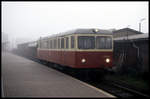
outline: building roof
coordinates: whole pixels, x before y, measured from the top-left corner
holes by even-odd
[[[137,39],[148,39],[149,37],[148,33],[142,33],[144,34],[140,34],[128,36],[128,40],[129,38],[130,40]],[[127,39],[127,37],[117,37],[119,38],[114,38],[114,40],[123,40]]]
[[[124,31],[128,31],[135,32],[137,34],[143,34],[143,33],[130,28],[122,28],[124,29],[120,29],[112,32],[115,33],[116,33]]]

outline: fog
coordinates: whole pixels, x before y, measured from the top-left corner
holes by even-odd
[[[129,28],[134,29],[138,31],[139,29],[139,23],[142,18],[143,18],[147,19],[141,22],[142,25],[141,30],[141,31],[145,33],[148,33],[149,18],[148,13],[148,2],[19,2],[13,1],[15,2],[2,2],[2,33],[6,33],[11,41],[24,40],[35,40],[41,37],[47,36],[69,30],[80,28],[90,28],[111,29],[119,29],[126,28],[129,24]]]

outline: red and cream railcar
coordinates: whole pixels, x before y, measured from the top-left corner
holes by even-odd
[[[113,43],[113,38],[112,34],[109,30],[93,29],[75,29],[77,30],[70,31],[56,35],[50,36],[51,37],[40,38],[38,41],[37,57],[42,60],[44,60],[55,63],[60,64],[62,65],[60,66],[67,66],[73,68],[107,68],[112,67]]]

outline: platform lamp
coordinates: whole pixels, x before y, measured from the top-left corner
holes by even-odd
[[[129,25],[125,28],[129,28],[131,26]],[[128,30],[127,32],[127,41],[128,39]]]
[[[141,32],[141,22],[145,20],[145,18],[142,18],[139,23],[139,32]]]

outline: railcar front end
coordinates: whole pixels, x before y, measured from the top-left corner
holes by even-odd
[[[78,48],[76,52],[76,64],[75,68],[110,68],[112,67],[112,63],[113,59],[112,58],[113,52],[113,48],[112,35],[89,35],[83,34],[85,35],[81,35],[77,36],[77,48]]]

